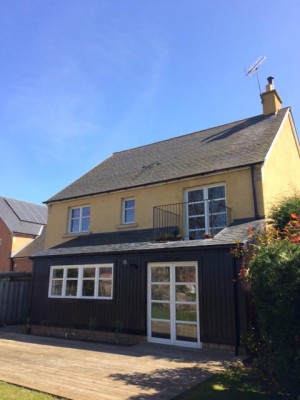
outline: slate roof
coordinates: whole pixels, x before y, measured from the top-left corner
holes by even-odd
[[[12,233],[26,234],[33,235],[38,235],[42,226],[47,224],[47,215],[48,211],[46,206],[42,205],[35,204],[0,196],[0,216],[8,228]]]
[[[262,163],[285,116],[289,112],[289,108],[283,108],[277,114],[261,115],[178,137],[125,151],[115,153],[86,174],[46,201],[51,202],[97,194],[169,181],[180,178],[190,177],[244,166],[256,163]]]
[[[33,258],[43,258],[51,256],[69,256],[89,254],[117,253],[166,250],[185,248],[220,246],[224,245],[228,246],[233,245],[240,241],[241,243],[246,241],[248,237],[248,230],[250,226],[255,229],[262,225],[265,221],[261,220],[257,220],[230,226],[225,228],[212,239],[162,242],[137,242],[137,241],[130,243],[105,243],[104,234],[93,234],[79,237],[36,254],[35,254]]]

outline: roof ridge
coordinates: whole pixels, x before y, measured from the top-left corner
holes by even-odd
[[[214,129],[223,127],[227,125],[237,124],[238,123],[257,118],[257,117],[264,116],[264,114],[258,114],[256,115],[251,117],[245,118],[230,122],[218,125],[208,128],[180,135],[166,139],[160,140],[156,142],[150,143],[144,145],[138,146],[126,150],[116,151],[118,152],[113,152],[112,155],[128,152],[134,150],[141,149],[139,148],[147,147],[164,142],[176,140],[176,139],[193,135],[206,131],[212,130]],[[291,107],[285,107],[281,109],[278,111],[282,111]]]

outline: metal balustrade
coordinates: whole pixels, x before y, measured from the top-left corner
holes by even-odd
[[[211,238],[227,226],[231,221],[232,210],[228,207],[215,200],[208,199],[201,202],[186,202],[155,206],[153,209],[153,219],[154,241],[161,241],[190,240]]]

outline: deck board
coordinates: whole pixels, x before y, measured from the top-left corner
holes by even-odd
[[[221,371],[239,359],[230,354],[210,351],[185,349],[145,343],[134,346],[126,347],[95,343],[77,342],[70,340],[57,339],[3,332],[0,330],[0,380],[6,381],[73,400],[81,400],[170,399],[214,373]]]

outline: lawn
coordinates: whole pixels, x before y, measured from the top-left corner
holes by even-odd
[[[28,389],[4,382],[0,381],[0,400],[59,400],[64,400],[61,398]]]
[[[174,400],[197,400],[201,399],[210,400],[293,400],[294,397],[281,393],[273,387],[267,382],[259,380],[253,369],[248,367],[240,367],[238,368],[230,369],[223,373],[213,377],[194,387],[180,395],[174,398]]]

